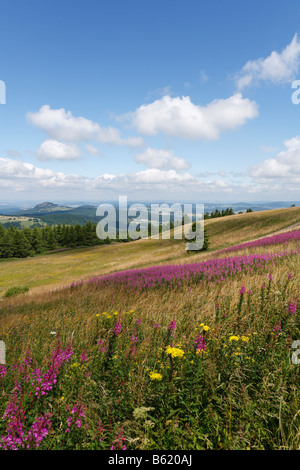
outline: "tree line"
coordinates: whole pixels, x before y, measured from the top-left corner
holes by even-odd
[[[25,228],[16,227],[13,223],[7,228],[0,224],[0,258],[23,258],[61,249],[66,248],[85,247],[109,244],[113,241],[118,242],[127,242],[131,240],[130,236],[120,238],[117,231],[116,239],[112,240],[108,237],[98,238],[96,231],[97,224],[90,221],[83,225],[78,224],[72,225],[59,224],[52,226]],[[159,227],[159,234],[167,227],[161,225]],[[148,236],[151,236],[151,224],[148,225]],[[175,228],[171,220],[169,228]]]
[[[61,225],[18,229],[12,225],[7,229],[0,224],[0,258],[24,258],[45,252],[63,248],[72,248],[82,246],[84,247],[112,243],[108,237],[103,240],[98,238],[96,232],[96,223],[89,222],[84,225],[76,224],[75,226],[71,225]]]
[[[24,258],[47,252],[65,248],[86,247],[106,244],[110,244],[113,241],[108,237],[100,239],[97,235],[96,230],[97,224],[90,221],[83,225],[79,224],[73,225],[60,224],[51,226],[45,226],[41,227],[37,226],[30,228],[20,228],[12,224],[7,228],[0,224],[0,258]],[[220,217],[235,214],[231,208],[220,211],[217,209],[209,214],[204,214],[204,219]],[[184,223],[184,217],[181,221],[171,222],[165,226],[161,224],[159,226],[159,233],[168,229],[172,229],[176,226]],[[131,240],[129,236],[119,239],[118,234],[115,242],[126,242]],[[148,237],[152,232],[150,222],[148,228]],[[206,244],[206,237],[204,249],[207,249]]]
[[[216,210],[209,213],[208,212],[204,214],[204,219],[209,219],[221,217],[232,215],[234,215],[234,212],[232,208],[227,208],[227,209],[220,211],[217,208]]]

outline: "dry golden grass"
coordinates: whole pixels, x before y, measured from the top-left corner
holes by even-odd
[[[264,236],[271,235],[300,223],[300,207],[291,207],[291,208],[271,210],[243,214],[239,214],[218,219],[211,219],[206,221],[206,225],[211,241],[212,246],[217,250],[232,245],[256,239]]]
[[[22,321],[23,312],[15,318],[17,310],[32,311],[37,313],[46,308],[48,317],[50,312],[51,322],[57,317],[73,315],[74,311],[82,311],[88,317],[93,316],[103,310],[118,310],[122,312],[132,309],[136,312],[158,321],[166,317],[171,320],[173,315],[177,318],[181,316],[183,311],[198,311],[197,316],[207,319],[211,318],[215,312],[216,296],[223,299],[229,292],[235,303],[238,299],[240,286],[244,283],[247,288],[260,288],[262,284],[268,282],[268,271],[251,275],[243,274],[229,278],[225,282],[208,285],[204,288],[202,284],[195,284],[192,289],[188,288],[173,290],[166,289],[163,295],[161,290],[140,291],[136,293],[130,293],[122,288],[118,290],[113,287],[105,286],[99,288],[92,284],[83,285],[78,289],[73,290],[68,287],[56,285],[52,290],[42,291],[37,289],[30,293],[2,300],[2,311],[8,313],[10,324]],[[296,273],[295,278],[299,283],[300,256],[286,258],[281,262],[277,263],[272,271],[274,282],[280,282],[284,283],[290,272]],[[291,251],[299,245],[295,240],[284,245],[280,245],[252,248],[228,254],[220,254],[218,257],[244,255],[255,253],[263,253],[286,250]],[[214,253],[203,254],[203,258],[215,258]],[[205,303],[205,311],[201,311],[200,306]],[[198,257],[200,255],[194,255],[193,259]]]

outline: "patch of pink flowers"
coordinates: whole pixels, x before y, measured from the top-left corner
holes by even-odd
[[[175,265],[154,266],[146,268],[127,270],[91,278],[85,283],[95,285],[99,287],[109,285],[117,287],[124,285],[129,292],[133,292],[160,287],[178,288],[178,281],[207,282],[223,282],[228,278],[241,273],[253,274],[267,270],[269,271],[277,260],[300,253],[300,248],[292,250],[272,253],[244,255],[222,258],[212,259],[198,263]],[[79,281],[76,286],[83,285],[83,281]]]
[[[194,342],[196,345],[196,354],[203,353],[201,352],[206,352],[207,348],[207,346],[205,342],[203,337],[199,334],[196,338]]]
[[[219,251],[219,253],[236,251],[241,249],[257,247],[266,246],[276,244],[283,244],[293,240],[300,240],[300,230],[296,230],[298,231],[293,231],[262,238],[263,239],[256,240],[251,242],[247,242],[226,248]]]

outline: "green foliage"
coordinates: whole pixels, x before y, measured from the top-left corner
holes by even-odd
[[[16,286],[9,289],[4,293],[4,297],[11,297],[28,292],[29,290],[30,289],[26,286]]]
[[[109,239],[102,240],[97,237],[96,232],[96,223],[89,222],[85,225],[76,224],[76,226],[62,225],[39,227],[18,229],[12,223],[7,230],[0,224],[0,258],[24,258],[30,256],[63,248],[70,248],[86,246],[92,246],[110,243]]]

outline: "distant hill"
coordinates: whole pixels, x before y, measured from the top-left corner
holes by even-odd
[[[87,222],[98,223],[100,219],[96,215],[97,206],[92,204],[83,204],[76,207],[72,207],[67,205],[61,205],[50,202],[44,202],[36,205],[32,208],[17,211],[12,208],[11,212],[4,204],[0,204],[0,215],[2,214],[14,216],[38,218],[43,223],[50,225],[66,224],[67,225],[75,225],[78,223],[84,226]],[[239,212],[246,212],[247,208],[255,212],[283,208],[287,208],[294,204],[298,206],[300,205],[299,201],[286,201],[284,202],[266,202],[246,203],[244,202],[228,204],[230,203],[204,203],[204,212],[210,213],[217,209],[221,211],[231,207],[236,215]],[[148,202],[145,204],[150,211],[151,204]],[[117,207],[117,202],[112,202]],[[128,202],[128,208],[132,203]]]
[[[71,209],[70,207],[66,206],[60,206],[56,204],[54,204],[50,202],[46,202],[39,204],[34,207],[30,209],[23,210],[16,213],[15,215],[24,216],[41,214],[54,212],[67,211]]]
[[[96,217],[96,207],[91,205],[84,205],[77,207],[62,206],[48,202],[36,205],[34,208],[24,210],[17,213],[18,216],[37,217],[45,223],[49,225],[59,225],[57,224],[75,225],[78,223],[81,225],[85,225],[89,221],[94,223],[99,221],[99,217]]]

